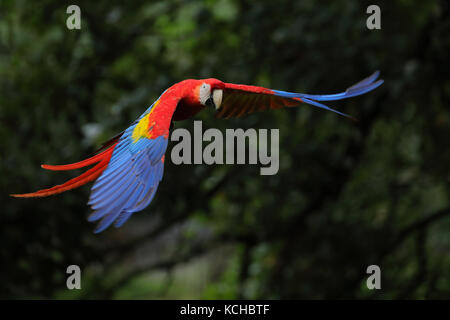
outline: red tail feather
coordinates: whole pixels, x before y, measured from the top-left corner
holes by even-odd
[[[109,162],[117,142],[116,142],[100,153],[90,158],[76,163],[64,165],[41,165],[42,168],[50,170],[71,170],[81,168],[96,163],[96,165],[79,176],[68,181],[63,184],[52,187],[53,188],[43,189],[33,193],[19,194],[12,194],[10,196],[27,198],[32,197],[44,197],[64,192],[76,188],[96,179],[97,179],[106,168]]]
[[[88,166],[89,165],[96,163],[100,161],[104,158],[104,154],[109,152],[111,148],[109,148],[90,158],[72,164],[60,165],[48,165],[44,164],[40,166],[43,168],[49,170],[58,171],[62,170],[60,171],[72,170]]]

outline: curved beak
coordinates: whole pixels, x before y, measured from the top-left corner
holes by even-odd
[[[219,89],[215,89],[210,97],[206,100],[205,105],[214,107],[217,111],[220,107],[222,102],[223,94],[223,90]]]
[[[218,110],[221,106],[222,101],[223,97],[223,90],[221,89],[217,89],[213,91],[213,100],[216,110]]]

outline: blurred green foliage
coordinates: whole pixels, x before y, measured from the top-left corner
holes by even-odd
[[[0,298],[366,298],[450,298],[450,138],[450,85],[449,72],[450,32],[449,6],[446,1],[377,1],[382,13],[382,30],[366,29],[366,8],[374,1],[234,1],[81,1],[81,30],[66,29],[68,1],[1,1],[0,6],[0,180],[1,193],[0,236]],[[122,227],[93,236],[93,226],[86,221],[89,187],[44,199],[11,199],[7,194],[33,191],[75,177],[76,172],[51,173],[38,168],[40,163],[71,163],[90,155],[104,141],[129,126],[169,85],[187,78],[217,78],[227,82],[253,84],[296,92],[329,93],[339,91],[379,69],[386,84],[367,95],[331,105],[360,119],[358,123],[308,106],[255,114],[243,119],[217,120],[209,110],[197,116],[205,127],[230,128],[280,128],[280,170],[276,176],[259,176],[259,166],[241,165],[166,165],[165,176],[153,203]],[[74,263],[82,267],[82,291],[66,290],[66,267]],[[366,268],[373,263],[382,269],[382,291],[366,289]],[[174,125],[192,129],[192,119]]]

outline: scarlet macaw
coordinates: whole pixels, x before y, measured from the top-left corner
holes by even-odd
[[[183,120],[193,116],[207,106],[216,108],[216,116],[220,118],[238,117],[258,111],[294,106],[305,103],[334,112],[346,117],[350,116],[330,108],[318,102],[344,99],[364,94],[380,86],[384,80],[375,81],[379,75],[378,71],[367,78],[352,86],[342,93],[322,95],[315,95],[287,92],[255,86],[226,83],[213,78],[200,80],[184,80],[170,87],[127,129],[103,145],[97,154],[80,162],[64,165],[41,165],[42,168],[50,170],[69,170],[81,168],[94,164],[96,165],[79,176],[59,185],[32,193],[11,195],[24,198],[49,196],[73,189],[95,180],[88,203],[93,211],[88,218],[89,221],[101,220],[94,232],[99,233],[114,223],[115,227],[121,227],[133,213],[143,210],[150,204],[163,177],[164,157],[168,142],[169,130],[173,120]]]

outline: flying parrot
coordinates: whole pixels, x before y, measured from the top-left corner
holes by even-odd
[[[175,84],[163,92],[161,96],[128,128],[104,144],[94,156],[79,162],[63,165],[42,165],[41,167],[48,170],[72,170],[96,164],[84,173],[62,184],[35,192],[23,194],[14,194],[10,196],[25,198],[44,197],[61,193],[81,186],[95,180],[88,203],[93,211],[87,218],[92,222],[100,220],[94,232],[98,234],[113,224],[117,228],[123,225],[133,213],[143,210],[150,204],[163,177],[164,156],[168,143],[169,132],[172,121],[188,119],[207,107],[213,107],[216,111],[216,116],[220,118],[239,117],[258,111],[296,106],[304,103],[333,112],[346,117],[352,117],[324,105],[320,101],[340,100],[364,94],[380,86],[384,80],[377,80],[379,71],[350,87],[344,92],[335,94],[315,95],[282,91],[256,86],[226,83],[213,78],[200,80],[188,79]]]

